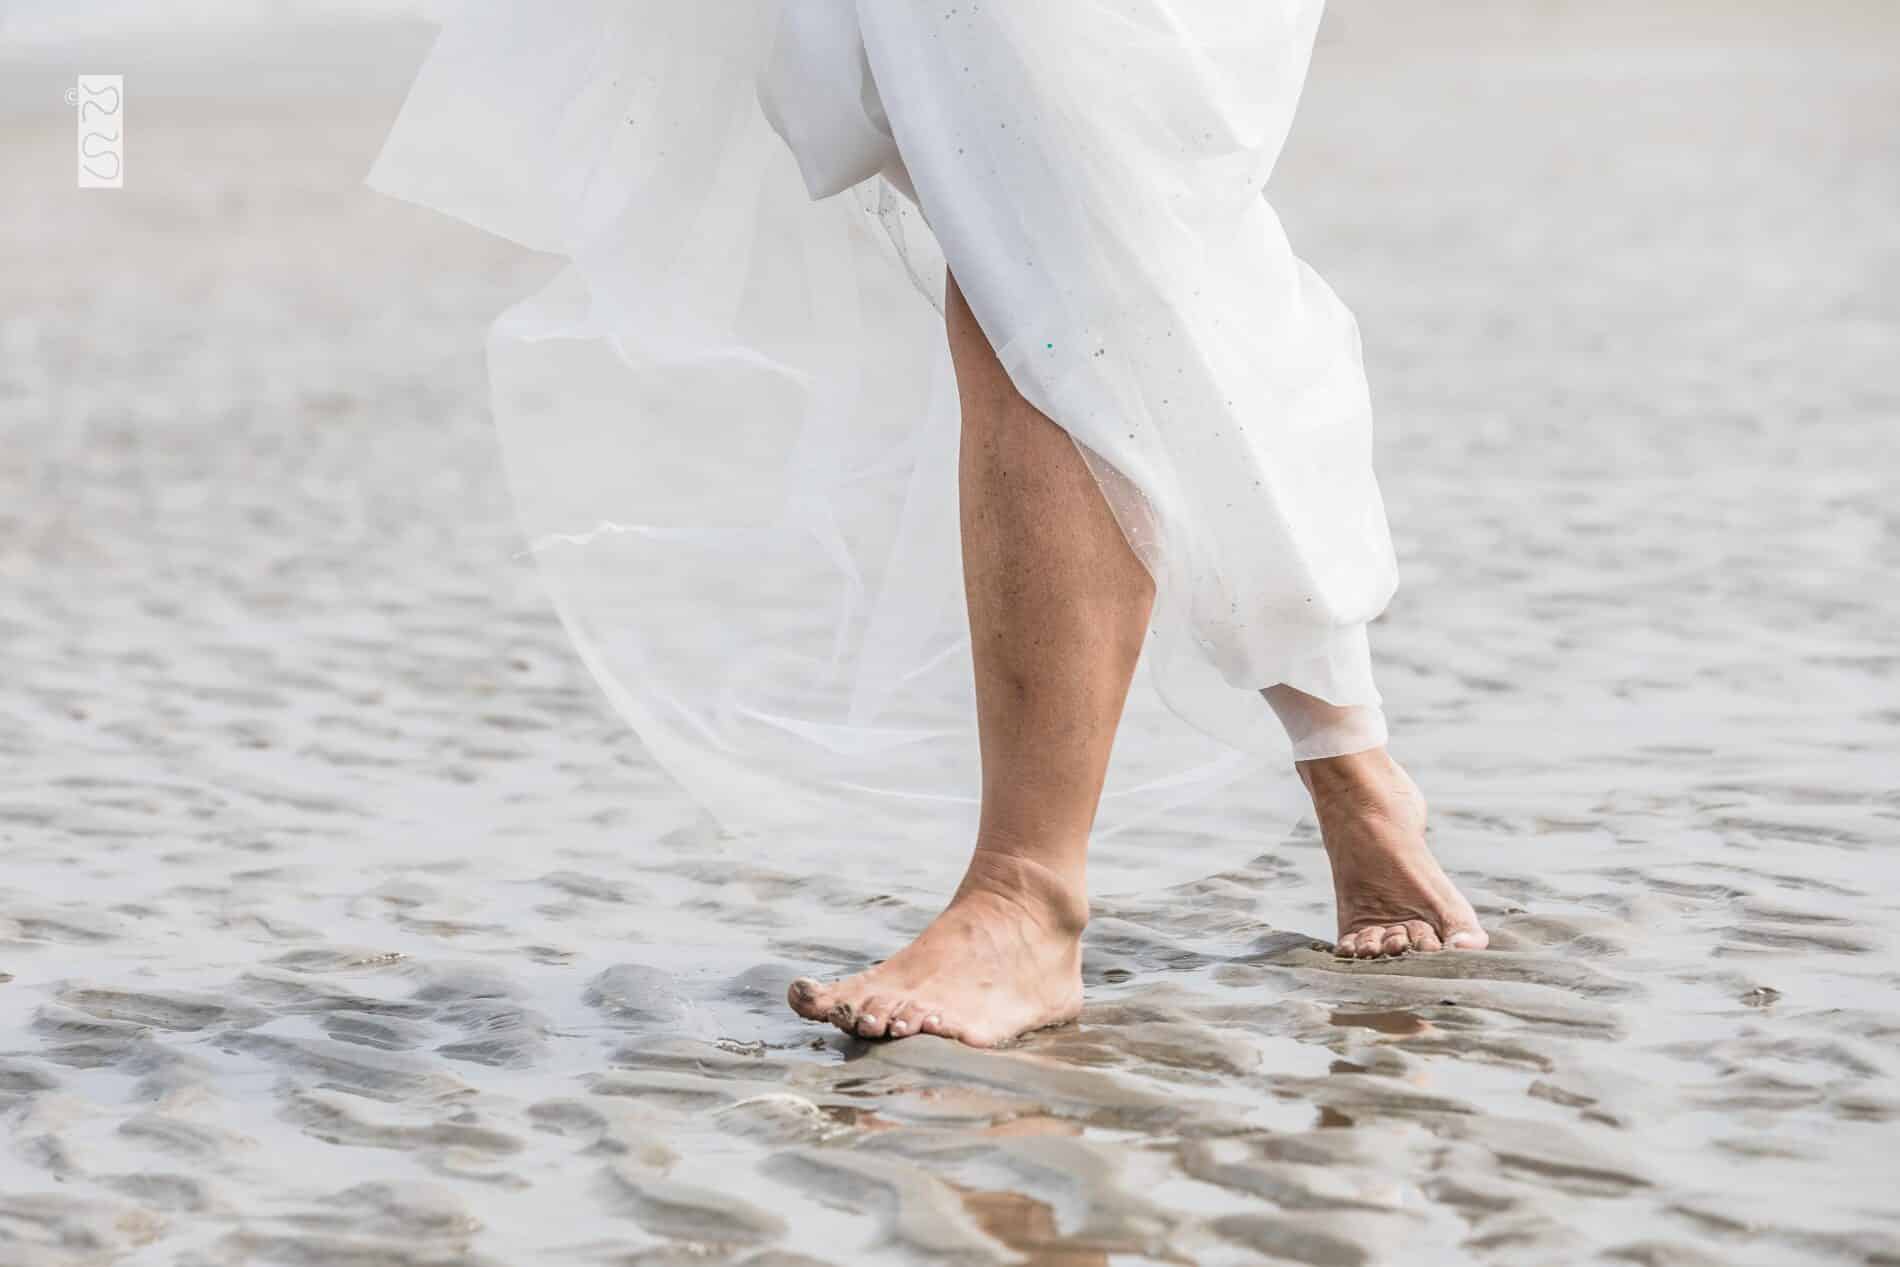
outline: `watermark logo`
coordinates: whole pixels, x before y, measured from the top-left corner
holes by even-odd
[[[80,188],[122,188],[124,172],[124,97],[122,75],[79,75],[76,87],[67,91],[66,100],[77,108],[77,183]]]

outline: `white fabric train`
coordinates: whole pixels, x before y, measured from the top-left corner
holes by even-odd
[[[1048,0],[1009,5],[967,0],[470,1],[445,27],[371,176],[371,185],[569,259],[558,279],[498,321],[489,343],[496,416],[517,501],[557,605],[585,660],[657,759],[730,829],[766,831],[857,816],[970,818],[976,750],[955,512],[957,405],[940,318],[945,259],[1018,389],[1075,437],[1158,588],[1156,622],[1115,757],[1098,835],[1286,752],[1321,756],[1384,741],[1365,629],[1394,591],[1396,570],[1371,462],[1368,400],[1354,321],[1326,285],[1294,257],[1262,191],[1294,114],[1319,16],[1320,0]]]

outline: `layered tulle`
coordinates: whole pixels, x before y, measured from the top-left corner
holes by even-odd
[[[472,3],[446,26],[372,175],[373,184],[569,260],[553,284],[500,319],[489,346],[496,416],[520,510],[554,598],[586,661],[659,760],[729,827],[757,830],[857,816],[967,816],[978,784],[955,506],[958,407],[939,313],[946,261],[1019,390],[1076,438],[1159,589],[1155,627],[1119,743],[1100,825],[1107,832],[1288,748],[1259,690],[1281,683],[1341,706],[1376,706],[1364,628],[1391,596],[1396,574],[1370,459],[1367,392],[1351,315],[1291,250],[1261,191],[1291,122],[1319,13],[1316,2],[1239,5],[1223,0],[1040,0],[1034,5],[929,5],[889,0],[664,5],[643,0]]]

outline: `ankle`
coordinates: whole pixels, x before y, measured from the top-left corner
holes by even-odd
[[[1008,902],[1052,938],[1079,939],[1090,917],[1083,867],[1043,861],[1009,845],[979,841],[957,894],[958,899],[977,892]]]
[[[1420,791],[1401,766],[1382,747],[1342,756],[1298,763],[1296,767],[1321,818],[1344,816],[1378,818],[1415,824],[1421,829],[1429,810]]]
[[[1316,801],[1322,797],[1335,797],[1382,789],[1390,785],[1396,765],[1384,747],[1344,755],[1297,762],[1296,769],[1304,785]]]

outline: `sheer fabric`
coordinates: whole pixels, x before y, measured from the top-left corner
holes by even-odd
[[[972,817],[976,749],[955,509],[958,408],[940,317],[946,263],[1019,390],[1074,437],[1158,588],[1157,615],[1115,757],[1097,834],[1107,834],[1277,757],[1323,755],[1384,740],[1365,632],[1395,588],[1394,560],[1371,464],[1368,402],[1355,323],[1329,288],[1294,256],[1262,190],[1292,120],[1320,12],[1316,0],[1045,0],[1019,5],[810,0],[683,5],[637,0],[483,0],[447,23],[370,178],[378,186],[568,260],[551,285],[498,320],[489,345],[495,413],[520,511],[555,602],[587,664],[660,762],[729,828]]]

